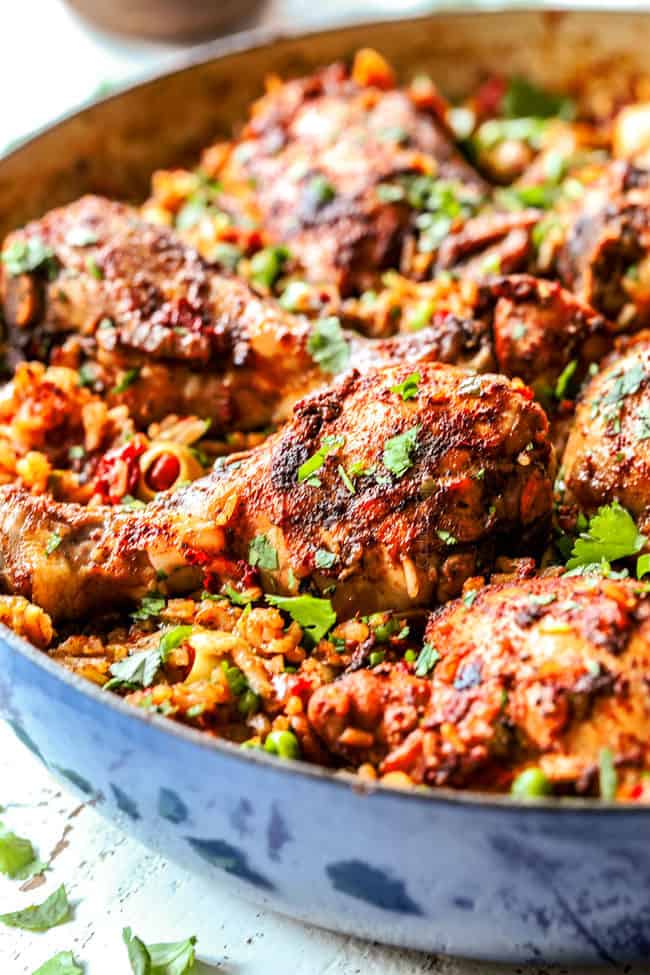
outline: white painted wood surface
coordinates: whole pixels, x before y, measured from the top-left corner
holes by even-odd
[[[29,975],[49,957],[60,950],[72,950],[88,975],[128,975],[129,968],[120,932],[128,924],[146,941],[176,940],[194,934],[198,936],[198,975],[394,975],[538,975],[539,970],[464,962],[388,949],[321,931],[263,912],[154,855],[104,822],[95,811],[62,790],[6,728],[0,726],[0,804],[6,808],[0,816],[8,827],[32,839],[44,860],[57,853],[41,886],[26,892],[19,883],[0,876],[0,914],[41,900],[63,881],[75,905],[73,921],[40,935],[0,927],[0,975]],[[2,5],[2,30],[0,34],[0,148],[88,97],[103,83],[131,77],[174,55],[173,45],[139,44],[103,37],[84,26],[57,0],[20,0]],[[296,0],[270,0],[265,9],[265,23],[309,22],[355,14],[413,13],[431,6],[426,0],[330,0],[322,5]]]
[[[18,881],[0,877],[0,914],[40,902],[61,883],[65,884],[74,907],[74,919],[41,935],[0,926],[0,975],[28,975],[57,951],[72,950],[78,962],[84,963],[86,975],[129,975],[129,966],[120,931],[128,925],[145,941],[179,940],[193,934],[198,937],[196,975],[426,975],[566,975],[566,969],[524,968],[461,961],[386,948],[309,927],[261,910],[152,853],[105,822],[94,809],[60,788],[38,761],[17,741],[7,727],[0,725],[0,804],[5,807],[0,817],[8,828],[31,839],[44,862],[55,856],[40,885],[26,891]],[[594,971],[580,970],[579,975],[599,975]]]

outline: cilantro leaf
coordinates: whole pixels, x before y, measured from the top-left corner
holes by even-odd
[[[641,579],[642,577],[650,572],[650,554],[646,554],[642,555],[637,559],[636,572],[637,579]]]
[[[345,437],[337,437],[325,436],[320,447],[320,448],[299,467],[297,477],[299,483],[309,480],[314,473],[320,469],[329,455],[335,452],[343,446],[345,442]]]
[[[110,670],[112,677],[103,687],[104,690],[111,690],[116,687],[125,686],[146,688],[153,684],[159,669],[166,660],[170,652],[177,647],[191,635],[193,627],[188,625],[180,625],[163,632],[158,645],[155,649],[141,651],[130,655],[122,660],[112,664]]]
[[[173,943],[161,943],[146,945],[143,941],[133,934],[130,928],[124,928],[123,933],[123,940],[126,945],[133,975],[188,975],[194,970],[196,937],[193,936],[185,940]]]
[[[554,391],[554,395],[557,400],[561,400],[565,399],[572,380],[578,366],[578,360],[571,360],[564,369],[557,380]]]
[[[249,547],[248,558],[249,564],[254,567],[257,566],[262,569],[269,570],[276,570],[279,566],[278,554],[266,535],[261,534],[254,537],[250,543]]]
[[[251,599],[248,594],[240,592],[230,585],[227,584],[222,587],[224,595],[229,599],[232,604],[240,606],[245,606],[250,605]]]
[[[300,625],[315,645],[335,625],[337,617],[332,607],[331,600],[319,598],[309,595],[303,595],[291,597],[267,594],[265,598],[268,603],[288,613],[294,621]]]
[[[63,539],[59,533],[55,531],[50,536],[45,546],[45,553],[48,557],[56,551],[62,543]]]
[[[140,375],[140,368],[130,368],[123,374],[121,378],[113,388],[111,392],[115,394],[119,394],[123,393],[132,385],[137,381]]]
[[[317,549],[315,556],[315,564],[317,568],[331,568],[336,561],[337,557],[335,554],[325,549]]]
[[[390,387],[390,391],[399,394],[403,401],[407,401],[418,396],[418,385],[421,379],[421,374],[418,372],[413,372],[401,383],[395,385]]]
[[[349,346],[338,318],[333,316],[317,320],[307,341],[307,349],[313,360],[320,366],[323,371],[333,374],[343,371],[348,364],[350,356]]]
[[[164,595],[157,591],[153,591],[144,595],[141,601],[140,608],[131,614],[132,619],[140,621],[158,617],[165,608],[166,604],[166,599]]]
[[[21,910],[0,915],[0,921],[8,926],[33,931],[44,931],[69,920],[71,911],[64,885],[60,885],[42,904],[32,905]]]
[[[580,534],[574,544],[570,559],[567,563],[567,569],[571,570],[605,560],[609,562],[637,554],[643,547],[647,538],[638,531],[632,516],[615,500],[611,505],[600,507],[597,513],[590,519],[587,531]]]
[[[404,475],[413,463],[413,455],[418,445],[417,437],[421,428],[419,424],[402,433],[391,438],[385,442],[382,460],[385,467],[398,478]]]
[[[255,283],[269,289],[272,287],[290,256],[289,250],[283,245],[271,246],[259,251],[253,256],[250,262],[250,279]]]
[[[18,836],[14,833],[7,830],[0,823],[0,872],[12,878],[17,876],[36,859],[34,848],[29,840]]]
[[[83,970],[77,965],[71,951],[61,951],[45,962],[36,970],[33,973],[33,975],[83,975]]]
[[[503,97],[501,107],[504,116],[511,118],[530,117],[541,119],[550,118],[558,116],[568,121],[572,120],[575,114],[575,106],[572,100],[564,95],[547,91],[520,77],[512,77],[509,82],[507,89]]]
[[[618,777],[611,750],[607,748],[603,748],[600,752],[599,759],[599,786],[601,799],[608,801],[613,801],[616,797],[618,782]]]
[[[1,258],[8,272],[12,276],[33,272],[43,268],[49,273],[56,270],[56,261],[53,250],[37,235],[24,240],[16,240],[2,253]]]
[[[421,677],[427,676],[433,669],[440,658],[440,655],[434,646],[428,642],[425,641],[416,662],[415,671],[416,676]]]

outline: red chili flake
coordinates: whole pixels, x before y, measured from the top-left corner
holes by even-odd
[[[314,690],[312,683],[308,678],[303,675],[297,674],[289,677],[287,681],[287,696],[296,696],[300,698],[303,704],[306,704]]]
[[[139,458],[147,448],[147,440],[142,434],[137,434],[126,443],[110,450],[100,459],[95,478],[94,493],[99,495],[104,504],[119,504],[126,495],[133,494],[137,485],[140,473],[139,466]]]

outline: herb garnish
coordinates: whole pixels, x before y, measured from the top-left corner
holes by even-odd
[[[337,559],[337,556],[333,553],[325,549],[318,549],[315,554],[315,564],[317,568],[326,569],[331,568]]]
[[[607,748],[603,748],[600,752],[599,759],[599,787],[601,799],[608,801],[615,801],[618,782],[618,777],[611,750]]]
[[[140,608],[131,614],[134,620],[142,621],[160,616],[166,605],[166,599],[164,595],[157,591],[153,591],[144,595],[141,601]]]
[[[395,385],[389,388],[391,392],[399,394],[404,402],[417,397],[418,393],[418,385],[421,379],[421,374],[418,372],[413,372],[401,383]]]
[[[51,278],[56,271],[57,265],[53,250],[37,235],[24,240],[15,240],[8,248],[2,252],[1,258],[8,272],[12,276],[33,272],[43,268]]]
[[[319,486],[321,480],[312,477],[317,471],[321,469],[327,457],[341,448],[345,442],[345,438],[341,437],[325,436],[318,450],[299,467],[297,475],[298,483],[306,482],[312,486]]]
[[[382,460],[385,467],[398,478],[402,477],[413,464],[413,456],[418,446],[418,436],[421,426],[417,425],[408,430],[387,440],[384,445]]]
[[[130,964],[133,975],[188,975],[194,969],[196,937],[192,936],[186,940],[174,943],[163,943],[147,945],[140,939],[128,927],[123,929],[122,936],[127,949]]]
[[[83,969],[77,965],[71,951],[61,951],[42,964],[32,975],[83,975]]]
[[[63,542],[62,536],[55,530],[50,536],[45,546],[45,553],[48,557],[56,551]]]
[[[646,543],[646,537],[639,532],[631,515],[617,500],[608,505],[599,508],[597,513],[589,521],[587,531],[581,533],[574,543],[570,558],[567,564],[567,569],[571,570],[600,563],[604,560],[608,563],[617,559],[625,558],[637,554]]]
[[[266,535],[261,534],[254,537],[251,541],[249,546],[248,559],[250,565],[254,567],[257,566],[261,569],[268,570],[274,570],[278,569],[279,564],[277,551],[270,542]]]
[[[0,921],[8,926],[34,931],[45,931],[68,920],[71,912],[65,888],[62,884],[43,902],[38,905],[31,905],[21,910],[0,915]]]
[[[24,876],[24,872],[30,865],[35,864],[39,866],[33,846],[29,840],[18,836],[14,833],[5,829],[0,822],[0,872],[12,878]]]
[[[338,318],[333,316],[316,320],[307,342],[307,349],[312,358],[320,367],[324,371],[335,375],[345,369],[349,362],[350,352],[349,346]]]
[[[104,686],[103,690],[110,690],[121,686],[146,688],[153,684],[159,669],[166,661],[172,650],[176,648],[191,635],[193,627],[188,625],[179,625],[168,630],[161,636],[159,644],[155,649],[142,651],[128,656],[124,659],[111,665],[110,670],[112,677]]]
[[[415,672],[416,676],[421,677],[427,676],[433,669],[440,658],[440,655],[432,643],[425,642],[416,661]]]
[[[132,385],[137,381],[140,375],[140,368],[132,368],[126,371],[118,382],[113,388],[111,392],[115,394],[119,394],[123,393]]]
[[[319,598],[309,595],[303,595],[291,597],[267,594],[265,598],[268,603],[288,613],[294,621],[298,623],[315,644],[335,625],[337,617],[332,607],[331,600]]]

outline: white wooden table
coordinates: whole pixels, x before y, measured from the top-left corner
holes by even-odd
[[[320,931],[256,909],[154,855],[104,822],[94,810],[60,789],[38,762],[0,725],[0,804],[6,808],[0,815],[5,825],[33,840],[43,860],[56,853],[42,886],[26,891],[16,882],[0,876],[0,914],[42,899],[63,881],[75,905],[73,921],[40,935],[0,927],[0,975],[30,975],[45,960],[60,950],[72,950],[88,975],[128,975],[129,968],[121,938],[122,927],[129,926],[147,941],[175,940],[196,934],[200,961],[196,975],[285,975],[421,975],[537,975],[538,970],[463,962],[389,949]],[[174,46],[120,42],[92,32],[73,17],[59,0],[20,0],[2,5],[2,29],[0,33],[0,148],[88,97],[102,84],[130,77],[174,55]],[[326,13],[329,18],[355,13],[417,12],[431,5],[424,0],[363,0],[317,4],[296,0],[269,0],[264,20],[274,24],[286,19],[312,23]]]

